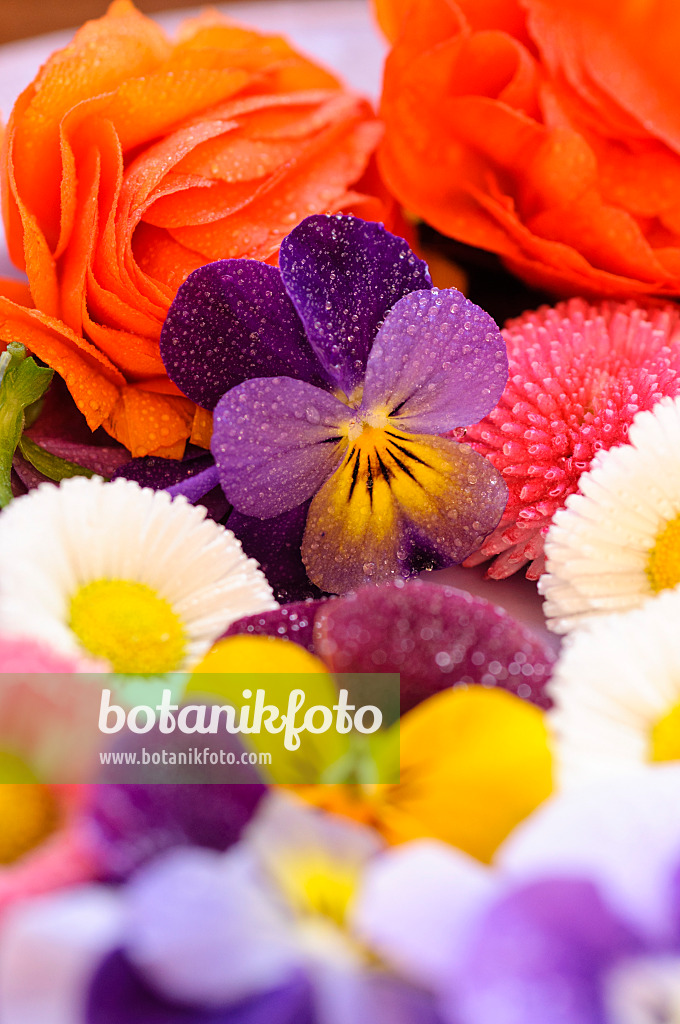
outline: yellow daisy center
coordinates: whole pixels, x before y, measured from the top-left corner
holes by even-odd
[[[680,760],[680,704],[678,704],[656,724],[652,732],[651,741],[651,760],[659,762]]]
[[[169,602],[147,584],[119,579],[101,579],[82,586],[76,591],[71,600],[69,625],[84,648],[96,656],[108,660],[116,673],[151,674],[173,671],[180,666],[186,652],[186,636],[183,624]]]
[[[0,752],[0,850],[0,864],[6,865],[12,863],[37,846],[57,828],[59,815],[55,799],[49,787],[37,782],[34,775],[21,759],[8,752]]]
[[[680,514],[670,521],[666,525],[658,534],[654,545],[649,554],[646,572],[652,588],[654,592],[676,587],[680,582]]]

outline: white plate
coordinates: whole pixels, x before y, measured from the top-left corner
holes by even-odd
[[[271,2],[237,2],[217,5],[218,10],[245,23],[268,32],[284,34],[298,47],[344,77],[348,84],[375,99],[379,94],[385,48],[372,19],[367,0],[271,0]],[[495,582],[482,580],[483,571],[454,568],[435,575],[439,582],[447,582],[501,605],[556,646],[557,638],[547,632],[536,587],[519,574],[505,581]],[[64,46],[74,34],[71,30],[25,40],[0,47],[0,109],[6,118],[18,94],[29,84],[40,66],[54,50]],[[185,16],[196,16],[197,8],[155,14],[155,18],[171,35]],[[4,239],[0,239],[0,276],[22,277],[7,259]]]

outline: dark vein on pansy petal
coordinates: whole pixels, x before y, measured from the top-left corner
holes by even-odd
[[[360,463],[360,451],[357,455],[352,475],[352,479],[347,501],[351,501],[352,496],[357,482]],[[354,454],[355,449],[353,449],[348,460],[348,466]]]
[[[396,415],[403,407],[414,395],[410,395],[402,401],[393,409],[391,411],[388,415],[392,416]]]
[[[409,468],[392,452],[388,449],[386,449],[386,453],[392,458],[407,476],[408,476],[422,488],[424,489],[423,485]]]
[[[428,468],[432,468],[428,463],[417,456],[401,445],[392,442],[392,445],[409,458],[414,461]]]
[[[388,485],[391,486],[390,481],[392,473],[388,467],[386,466],[381,457],[377,449],[375,453],[378,460],[381,472]]]
[[[316,443],[322,444],[335,443],[343,440],[343,435],[338,435],[331,437],[323,439]]]
[[[371,511],[373,508],[373,478],[371,462],[370,455],[367,458],[368,464],[367,487],[370,503]]]

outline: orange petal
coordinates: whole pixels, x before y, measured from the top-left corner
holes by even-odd
[[[160,28],[151,20],[140,14],[131,3],[123,1],[111,5],[105,17],[84,24],[67,48],[53,53],[24,94],[24,107],[21,118],[15,121],[16,132],[13,161],[17,172],[18,188],[53,248],[59,234],[59,186],[61,171],[59,124],[64,115],[79,102],[96,95],[110,92],[123,82],[155,70],[170,54],[170,48]]]
[[[238,257],[265,258],[276,250],[293,225],[309,213],[326,211],[345,190],[347,184],[360,176],[381,133],[379,123],[366,120],[365,110],[359,107],[354,118],[344,120],[321,133],[300,152],[296,160],[268,181],[266,187],[243,210],[224,220],[201,226],[172,229],[171,234],[180,243],[212,260]]]
[[[90,429],[94,430],[106,419],[117,401],[119,387],[124,384],[124,379],[118,370],[108,360],[83,338],[77,335],[61,322],[49,317],[37,310],[31,310],[0,297],[0,329],[3,339],[20,342],[63,377],[77,405],[86,418]]]
[[[33,306],[29,287],[25,282],[7,278],[0,278],[0,296],[9,299],[12,303],[29,308]]]
[[[134,457],[142,457],[156,451],[160,448],[180,451],[180,458],[186,439],[190,436],[194,406],[188,399],[157,394],[133,385],[123,388],[119,398],[104,426],[111,435],[127,447]]]

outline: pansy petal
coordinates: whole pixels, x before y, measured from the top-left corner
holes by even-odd
[[[391,672],[400,674],[401,714],[438,692],[456,686],[482,685],[503,688],[544,708],[551,703],[544,690],[555,660],[552,651],[537,637],[503,610],[487,601],[451,587],[425,581],[413,580],[404,585],[401,580],[381,586],[365,586],[341,600],[325,602],[316,615],[315,650],[335,673]],[[283,608],[241,621],[253,621],[280,616]]]
[[[205,409],[212,409],[223,394],[248,378],[288,375],[325,387],[327,383],[317,359],[305,337],[302,325],[283,286],[277,269],[261,262],[249,260],[222,260],[202,267],[192,273],[179,290],[163,326],[160,343],[161,355],[169,377],[190,398]]]
[[[434,840],[418,840],[393,848],[369,864],[364,874],[359,895],[352,909],[352,925],[357,935],[399,973],[415,982],[436,991],[454,972],[468,941],[472,922],[488,903],[494,890],[492,872],[478,861],[448,845]]]
[[[405,240],[390,233],[380,224],[362,221],[349,216],[318,216],[307,217],[282,243],[279,256],[282,280],[304,325],[307,336],[328,374],[348,395],[363,379],[367,358],[379,326],[387,313],[401,297],[413,291],[432,287],[427,265],[413,254]]]
[[[311,654],[316,654],[314,631],[316,613],[329,602],[325,599],[311,601],[297,601],[263,613],[245,617],[232,624],[223,636],[227,637],[244,634],[253,635],[277,636],[292,641],[306,648]]]
[[[213,1009],[182,1006],[164,999],[152,991],[141,979],[122,952],[117,951],[104,960],[93,979],[88,995],[85,1024],[110,1024],[123,1021],[127,1024],[218,1024],[315,1024],[310,987],[301,975],[284,987],[251,998],[237,1005]]]
[[[601,1000],[600,978],[618,960],[641,952],[641,946],[634,936],[606,905],[596,887],[590,882],[573,879],[538,882],[512,893],[493,907],[480,927],[476,929],[450,1005],[458,1007],[466,1024],[536,1024],[603,1024],[607,1018]]]
[[[145,487],[149,487],[155,490],[167,489],[178,483],[190,480],[214,466],[214,461],[211,455],[203,450],[190,446],[183,460],[178,460],[149,456],[129,460],[116,471],[112,479],[121,477],[136,481]],[[229,511],[229,504],[219,486],[202,494],[200,503],[206,507],[208,516],[215,521],[223,520]]]
[[[87,811],[87,824],[100,876],[109,880],[122,881],[143,864],[170,848],[178,846],[204,847],[222,852],[237,841],[265,793],[265,786],[258,784],[125,784],[109,783],[93,787]]]
[[[506,504],[507,488],[499,473],[466,445],[433,436],[408,435],[398,431],[365,430],[350,448],[337,471],[323,486],[311,504],[301,553],[311,581],[329,593],[344,593],[366,582],[377,582],[397,576],[407,577],[425,568],[441,568],[462,562],[496,526]]]
[[[90,885],[22,901],[3,922],[2,943],[0,947],[0,997],[3,1024],[79,1024],[82,1020],[83,994],[100,961],[119,945],[121,939],[122,919],[120,904],[116,894],[102,886]]]
[[[350,410],[335,397],[306,382],[286,377],[248,380],[229,391],[216,406],[211,448],[220,473],[221,484],[227,498],[237,510],[247,515],[263,518],[272,518],[293,509],[311,497],[338,466],[347,445],[346,430]]]
[[[550,877],[587,877],[594,880],[610,905],[638,930],[656,939],[660,936],[671,937],[675,932],[674,909],[669,898],[680,859],[680,817],[677,812],[680,789],[680,763],[670,762],[648,767],[638,773],[626,773],[606,780],[597,780],[572,791],[557,794],[525,822],[519,826],[498,851],[497,863],[504,872],[518,879],[532,879]]]
[[[477,422],[493,409],[502,395],[508,376],[508,360],[504,341],[494,320],[456,289],[417,291],[401,298],[388,314],[378,333],[368,359],[362,405],[367,410],[384,409],[403,430],[428,433],[440,433]]]
[[[233,510],[228,521],[228,527],[241,542],[245,554],[257,561],[274,592],[276,599],[281,602],[299,601],[320,596],[320,591],[309,580],[300,552],[308,510],[309,501],[271,519],[263,520]]]
[[[269,896],[254,870],[253,859],[242,850],[224,857],[210,851],[190,849],[167,854],[137,874],[126,890],[126,953],[141,975],[160,995],[172,1001],[216,1007],[229,1005],[284,984],[295,971],[297,960],[285,917]]]

